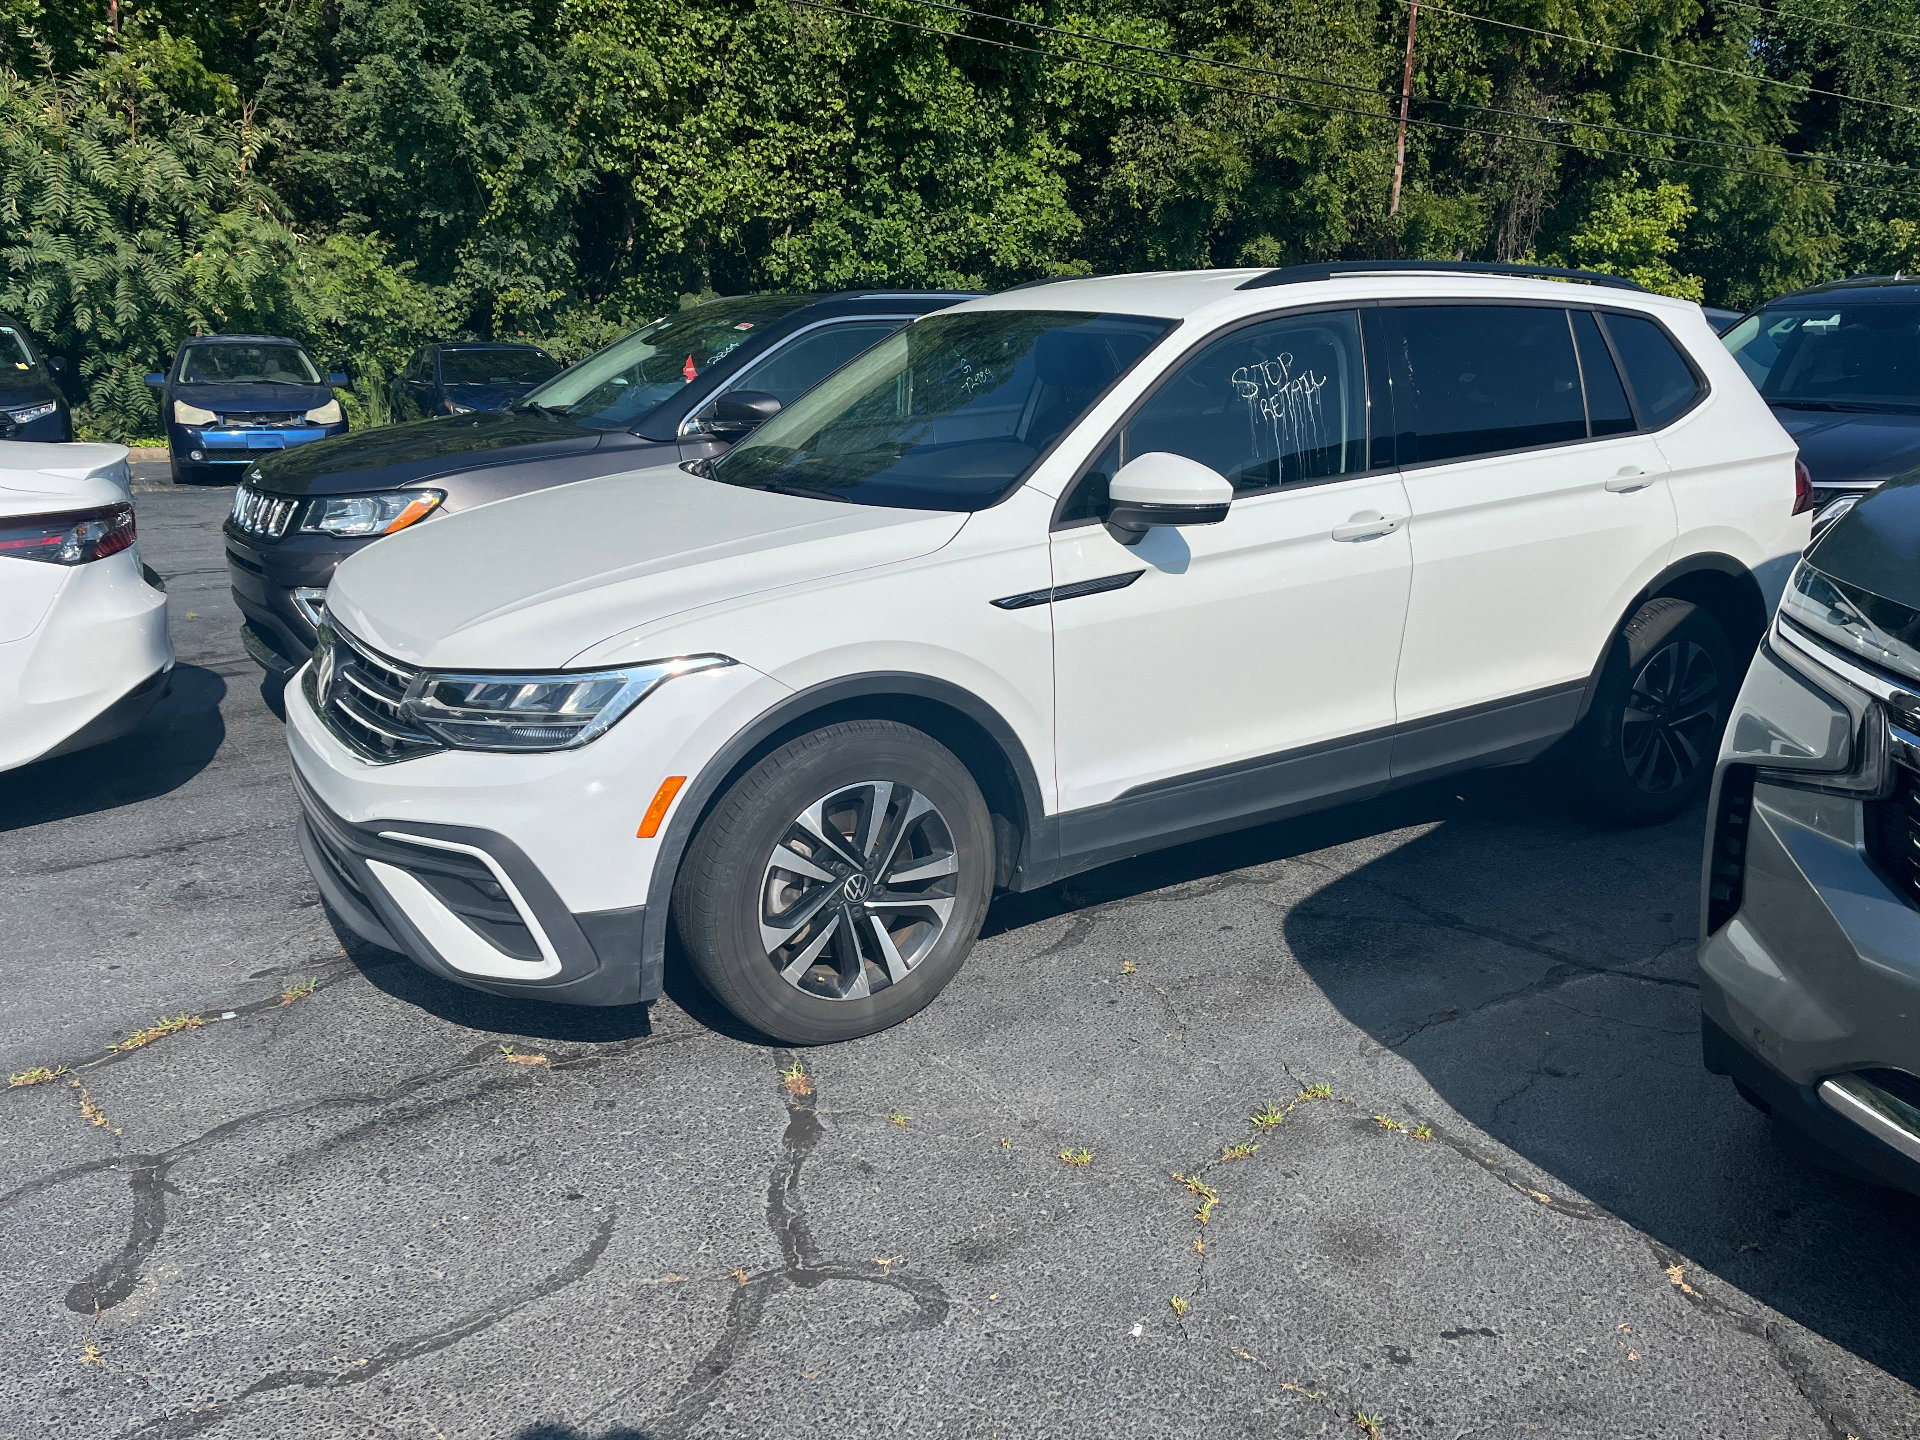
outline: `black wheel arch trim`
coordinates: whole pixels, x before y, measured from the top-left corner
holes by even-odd
[[[1752,639],[1756,647],[1765,633],[1768,615],[1763,593],[1750,568],[1737,559],[1720,552],[1698,552],[1670,563],[1631,599],[1608,634],[1586,682],[1575,724],[1584,723],[1616,640],[1632,617],[1652,599],[1674,594],[1674,586],[1697,575],[1717,575],[1733,581],[1751,606],[1750,620],[1755,622]],[[1744,665],[1752,656],[1741,652],[1741,637],[1729,633],[1728,639],[1737,661]]]
[[[993,706],[958,684],[918,673],[877,671],[844,676],[795,692],[761,714],[734,736],[686,783],[661,834],[652,867],[641,945],[639,995],[644,1000],[657,999],[664,991],[666,945],[671,923],[669,898],[681,862],[699,824],[727,784],[757,756],[781,741],[836,719],[834,711],[860,708],[864,702],[895,700],[932,703],[956,712],[982,731],[1010,772],[1023,814],[1015,818],[999,865],[1017,875],[1032,863],[1035,838],[1052,832],[1040,823],[1047,813],[1036,770],[1016,732]]]

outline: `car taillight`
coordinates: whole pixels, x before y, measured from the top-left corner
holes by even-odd
[[[124,503],[96,509],[6,518],[0,518],[0,558],[12,557],[70,566],[105,558],[130,548],[135,543],[135,519],[132,506]]]
[[[1803,460],[1795,459],[1795,473],[1796,491],[1792,514],[1797,515],[1813,511],[1815,503],[1810,472]]]

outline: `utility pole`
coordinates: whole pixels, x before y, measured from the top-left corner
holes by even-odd
[[[1389,215],[1397,214],[1400,202],[1406,145],[1406,135],[1409,110],[1419,0],[1410,0],[1406,49],[1395,161],[1392,179]]]

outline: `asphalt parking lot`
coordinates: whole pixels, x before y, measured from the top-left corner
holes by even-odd
[[[1507,771],[1138,860],[996,905],[980,948],[932,1011],[877,1038],[795,1055],[745,1036],[680,979],[649,1013],[514,1005],[449,987],[333,927],[297,856],[276,697],[241,650],[217,533],[231,493],[159,485],[137,497],[143,558],[168,578],[179,670],[172,694],[141,735],[0,778],[0,1070],[66,1070],[0,1096],[7,1174],[0,1181],[0,1435],[30,1437],[498,1437],[502,1440],[845,1436],[1895,1437],[1920,1434],[1920,1205],[1827,1172],[1699,1067],[1692,964],[1700,817],[1628,834],[1570,819],[1535,772]]]

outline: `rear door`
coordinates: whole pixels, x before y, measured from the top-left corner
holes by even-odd
[[[1546,303],[1395,304],[1380,311],[1392,338],[1397,446],[1411,512],[1412,585],[1395,693],[1400,727],[1392,767],[1398,777],[1530,745],[1573,724],[1586,682],[1630,599],[1665,563],[1677,531],[1665,456],[1634,414],[1605,335],[1591,311]]]

